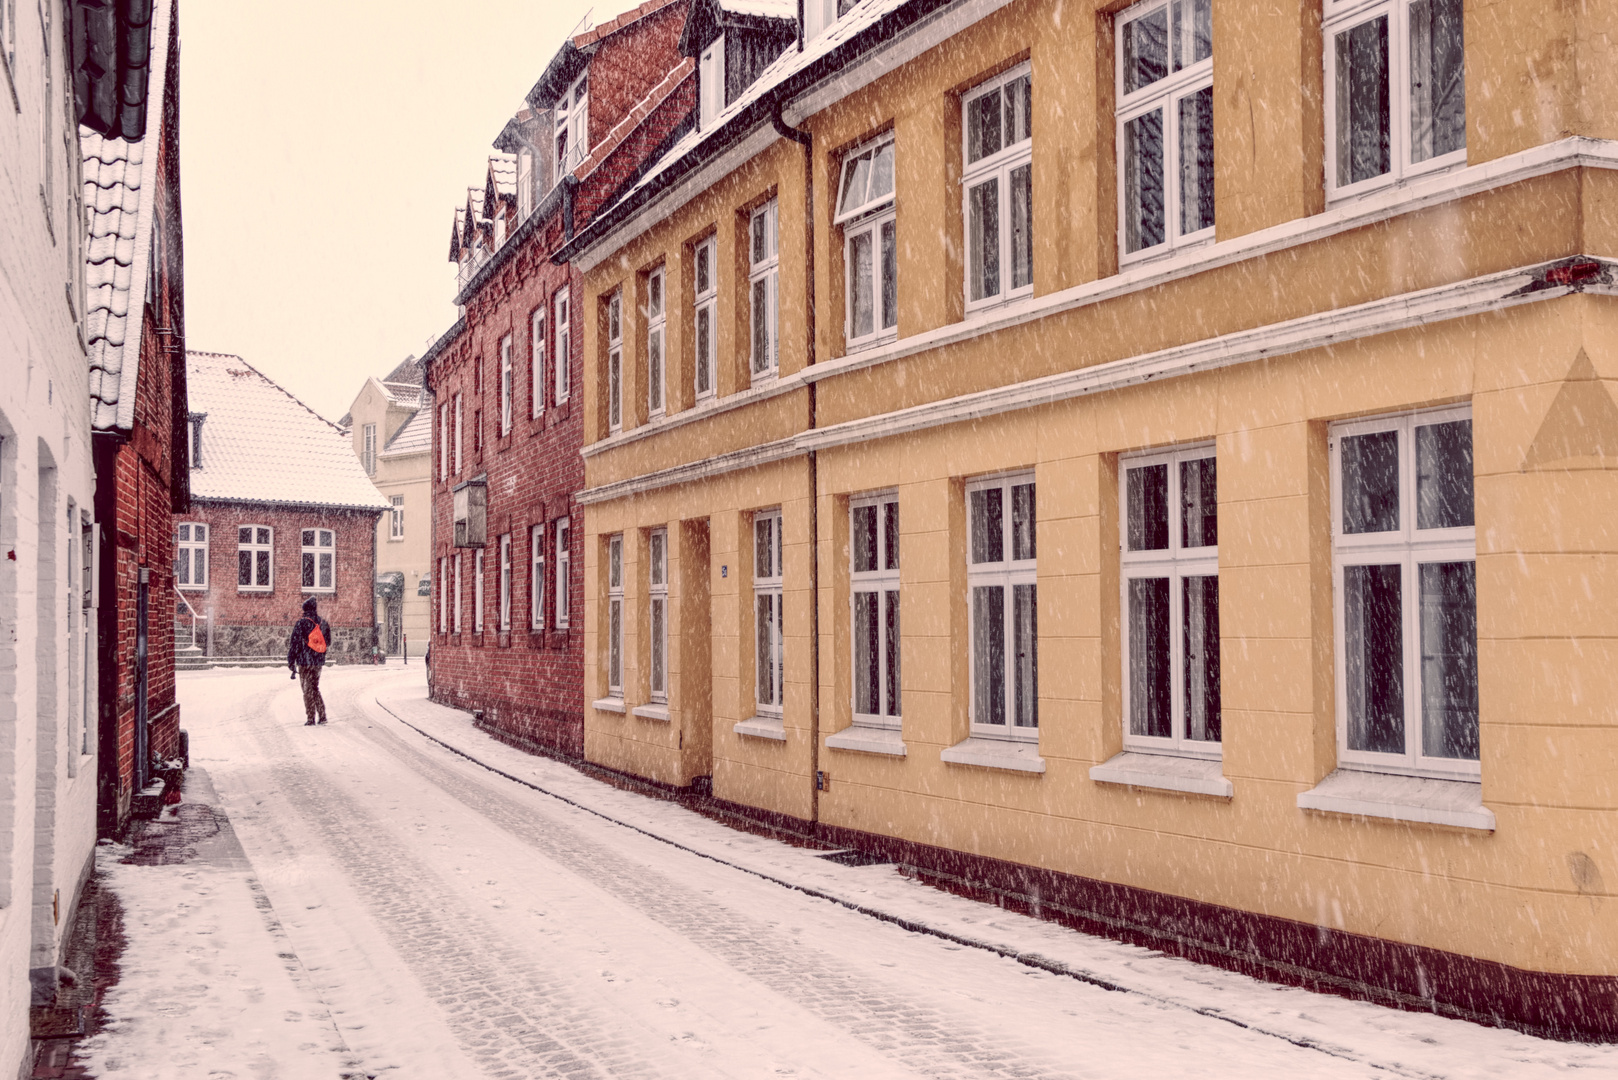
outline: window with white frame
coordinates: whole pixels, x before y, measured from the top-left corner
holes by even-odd
[[[511,534],[504,534],[499,539],[498,622],[499,632],[508,632],[511,628],[511,603],[512,569]]]
[[[457,476],[462,470],[463,452],[464,418],[462,395],[457,393],[454,400],[454,446],[453,471]]]
[[[614,293],[608,304],[607,410],[609,431],[616,432],[622,429],[623,360],[622,355],[622,298],[621,290]]]
[[[772,199],[751,214],[749,229],[750,270],[749,275],[751,349],[751,371],[754,379],[775,375],[778,365],[778,309],[779,273],[778,250],[778,203]]]
[[[644,313],[647,327],[647,403],[649,416],[654,417],[663,415],[665,407],[665,315],[664,270],[660,267],[648,274],[646,309]]]
[[[699,63],[699,129],[709,130],[725,105],[725,37],[722,33],[700,53]]]
[[[374,423],[363,424],[362,433],[362,461],[367,475],[375,475],[376,469],[377,437],[377,429]]]
[[[844,160],[835,222],[842,227],[844,247],[845,304],[845,338],[851,348],[897,333],[897,274],[894,141],[891,132],[849,153]]]
[[[472,627],[473,633],[481,633],[483,629],[485,597],[485,567],[484,550],[480,548],[473,553],[473,596]]]
[[[557,101],[553,106],[557,173],[558,180],[577,166],[588,152],[588,73],[580,76]]]
[[[853,717],[856,724],[889,727],[900,726],[900,632],[899,509],[897,495],[890,493],[851,500],[850,515]]]
[[[1122,256],[1158,253],[1214,237],[1212,0],[1144,0],[1116,16],[1120,224]]]
[[[530,531],[531,562],[530,597],[530,625],[532,630],[542,630],[544,625],[545,565],[545,529],[543,525],[533,525]]]
[[[546,349],[545,322],[545,311],[542,307],[532,313],[530,321],[530,394],[531,418],[538,418],[544,411],[546,387],[544,375],[544,361]]]
[[[335,591],[335,568],[334,531],[329,529],[314,528],[301,530],[301,579],[303,591]]]
[[[695,395],[698,400],[710,397],[716,392],[717,270],[715,237],[710,237],[694,246],[694,295]]]
[[[962,98],[962,126],[964,133],[963,215],[967,234],[967,304],[968,310],[1033,292],[1032,218],[1031,66],[1026,62],[978,86]]]
[[[517,176],[518,196],[518,220],[525,220],[532,210],[533,202],[533,152],[525,147],[519,152]]]
[[[648,538],[648,577],[649,651],[650,655],[649,686],[650,701],[657,703],[666,703],[668,699],[667,670],[668,630],[668,533],[666,529],[653,529]]]
[[[450,475],[450,404],[446,402],[439,407],[439,429],[438,433],[439,449],[439,469],[440,479],[447,479]]]
[[[448,574],[448,557],[440,557],[437,578],[434,584],[434,590],[437,594],[439,614],[439,632],[443,634],[449,631]]]
[[[556,577],[554,590],[555,602],[555,625],[557,629],[567,629],[570,624],[570,523],[568,518],[564,517],[557,520],[555,527],[555,573]]]
[[[784,703],[782,515],[779,510],[756,512],[753,518],[754,548],[753,584],[754,588],[755,696],[758,714],[781,717]]]
[[[1465,407],[1335,424],[1330,432],[1333,485],[1333,559],[1338,670],[1339,764],[1345,767],[1423,775],[1469,777],[1479,774],[1477,626],[1471,409]]]
[[[462,614],[463,606],[462,571],[462,553],[457,552],[454,557],[454,603],[452,619],[453,632],[457,634],[461,633],[463,620]]]
[[[1463,0],[1326,0],[1324,15],[1327,130],[1327,176],[1332,197],[1351,195],[1406,176],[1466,163]]]
[[[512,348],[512,335],[506,334],[500,342],[499,429],[501,437],[509,435],[512,424],[513,367]]]
[[[623,554],[623,534],[609,536],[607,543],[608,590],[607,627],[607,692],[610,697],[623,698],[624,623],[623,618],[624,595]]]
[[[1035,485],[1032,473],[972,482],[968,487],[968,575],[973,735],[1037,739],[1038,714],[1037,606]]]
[[[179,523],[177,527],[177,540],[175,566],[175,582],[178,587],[186,589],[206,589],[208,582],[208,525],[201,523]]]
[[[404,504],[405,496],[401,494],[395,494],[390,497],[391,508],[390,515],[390,541],[400,541],[404,539]]]
[[[1149,752],[1217,757],[1222,746],[1217,536],[1217,473],[1212,445],[1129,456],[1120,463],[1120,499],[1122,606],[1125,629],[1123,651],[1124,744],[1130,749]]]
[[[273,588],[273,527],[246,525],[238,527],[238,590],[269,590]]]
[[[553,352],[554,384],[554,402],[559,405],[568,401],[570,385],[570,366],[571,350],[569,290],[565,287],[555,293],[553,300],[553,325],[556,333]]]

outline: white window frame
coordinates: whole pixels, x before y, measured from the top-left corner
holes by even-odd
[[[898,730],[901,724],[900,650],[903,636],[900,620],[901,588],[899,562],[899,508],[897,492],[891,491],[850,499],[850,617],[851,705],[854,725]],[[859,598],[862,594],[874,597],[877,632],[873,657],[877,687],[875,712],[861,711],[859,685],[866,672],[862,670],[859,646]],[[874,568],[862,570],[859,565],[861,517],[868,510],[874,515],[872,546]]]
[[[316,526],[300,528],[300,581],[302,593],[331,593],[336,591],[335,530]],[[312,570],[312,583],[303,584],[303,574],[305,560],[313,559]],[[326,583],[321,583],[324,576]]]
[[[693,247],[693,277],[694,293],[692,330],[695,356],[694,375],[694,397],[699,401],[714,397],[717,391],[717,321],[718,271],[716,237],[710,236]],[[705,345],[702,329],[705,320],[707,329]]]
[[[1420,162],[1412,162],[1410,7],[1426,0],[1325,0],[1322,30],[1324,37],[1326,154],[1325,169],[1328,201],[1350,198],[1423,175],[1466,165],[1464,37],[1462,43],[1462,145],[1457,149]],[[1339,183],[1337,57],[1336,36],[1379,17],[1388,18],[1387,95],[1389,117],[1388,136],[1389,171],[1358,181]]]
[[[1022,472],[974,480],[966,486],[966,552],[968,597],[969,687],[972,736],[1029,741],[1038,740],[1037,538],[1034,542],[1034,557],[1016,560],[1013,544],[1014,488],[1035,483],[1033,472]],[[979,588],[1002,587],[1003,679],[1004,689],[1000,709],[1007,722],[996,723],[980,717],[977,703],[978,663],[976,631]],[[1024,586],[1034,587],[1034,649],[1032,706],[1034,723],[1017,724],[1015,712],[1017,687],[1015,644],[1015,589]],[[975,562],[972,540],[972,507],[974,494],[995,489],[1001,490],[1001,560]],[[1034,516],[1031,526],[1033,537],[1037,537],[1037,487]]]
[[[546,352],[546,311],[543,305],[530,315],[530,382],[531,418],[538,418],[543,414],[547,395],[544,373],[544,363]]]
[[[652,529],[648,536],[648,632],[649,656],[648,675],[650,702],[664,704],[668,702],[668,641],[669,637],[668,556],[668,528]]]
[[[1184,545],[1182,465],[1199,461],[1217,461],[1212,442],[1123,456],[1119,463],[1120,632],[1122,665],[1123,740],[1125,749],[1158,754],[1215,759],[1222,757],[1222,741],[1191,738],[1187,732],[1186,676],[1184,586],[1185,578],[1218,577],[1218,546],[1188,546]],[[1131,581],[1166,578],[1169,583],[1169,664],[1170,734],[1167,738],[1132,733],[1134,658],[1131,646]],[[1129,486],[1131,472],[1164,465],[1167,477],[1166,500],[1168,547],[1163,549],[1131,550],[1131,509]]]
[[[517,174],[518,198],[518,221],[523,221],[531,213],[533,205],[533,152],[525,147],[519,151]]]
[[[813,40],[836,24],[839,19],[857,4],[860,0],[804,0],[804,39],[805,43]]]
[[[404,504],[405,496],[401,494],[390,495],[390,543],[405,540],[404,523]]]
[[[481,634],[484,628],[485,587],[485,552],[483,548],[477,548],[473,554],[473,588],[472,633]]]
[[[773,197],[750,214],[747,239],[749,259],[749,366],[753,383],[775,378],[779,370],[779,202]]]
[[[365,470],[368,476],[374,476],[376,472],[377,454],[377,427],[375,423],[367,423],[362,426],[362,459]]]
[[[845,348],[852,349],[897,337],[897,312],[898,306],[896,208],[894,188],[896,180],[896,155],[894,134],[890,131],[857,147],[844,156],[839,175],[837,213],[833,222],[842,228],[844,251],[845,307]],[[889,165],[888,188],[884,191],[872,189],[875,169],[867,167],[862,178],[857,171],[860,162],[874,164],[885,152]],[[870,275],[864,283],[857,280],[855,246],[863,239],[869,243]],[[855,321],[857,295],[863,292],[871,314],[871,328],[858,333]],[[885,273],[891,268],[893,279],[891,313],[884,301]],[[855,182],[863,182],[864,189],[858,202],[844,206]]]
[[[502,534],[499,540],[498,624],[498,631],[505,634],[511,630],[512,557],[511,548],[511,534]]]
[[[450,402],[445,402],[439,406],[439,457],[440,479],[447,480],[450,475]]]
[[[1012,287],[1011,175],[1026,167],[1031,170],[1033,141],[1032,135],[975,161],[970,161],[970,107],[987,94],[1000,95],[1004,88],[1020,79],[1028,78],[1032,98],[1031,63],[1024,62],[976,86],[961,98],[962,164],[963,249],[966,256],[965,298],[967,311],[971,312],[1033,294],[1032,252],[1034,236],[1031,178],[1030,174],[1029,236],[1030,259],[1029,280],[1020,286]],[[989,181],[997,181],[999,227],[997,237],[1000,278],[998,291],[976,299],[972,298],[972,192]]]
[[[667,367],[666,344],[666,297],[664,268],[660,266],[647,275],[646,307],[643,313],[646,323],[647,387],[648,417],[654,419],[663,416],[666,408],[666,373]]]
[[[1417,466],[1415,450],[1415,428],[1472,418],[1470,405],[1375,417],[1332,424],[1328,432],[1331,467],[1334,625],[1336,668],[1338,762],[1347,769],[1475,781],[1481,774],[1481,760],[1435,757],[1423,753],[1421,626],[1418,565],[1425,563],[1476,562],[1476,526],[1417,529]],[[1392,564],[1401,566],[1401,629],[1405,750],[1401,755],[1349,749],[1348,644],[1345,622],[1345,567]],[[1343,527],[1342,446],[1344,438],[1384,431],[1396,431],[1399,456],[1399,529],[1390,532],[1346,534]]]
[[[499,421],[501,438],[509,435],[512,427],[513,413],[512,403],[513,393],[513,380],[512,335],[508,333],[500,341],[500,417]]]
[[[274,588],[275,567],[274,550],[274,527],[249,523],[238,526],[238,592],[271,592]],[[245,551],[251,553],[252,583],[244,585],[240,583],[240,554]],[[261,553],[266,555],[265,564],[267,580],[263,582],[258,581],[258,557]],[[252,540],[245,543],[240,538],[241,530],[252,530]],[[260,539],[260,529],[268,539]]]
[[[438,576],[434,584],[434,590],[437,595],[439,615],[439,634],[447,634],[449,630],[449,593],[448,586],[449,562],[448,557],[441,557],[439,561]]]
[[[453,559],[454,583],[454,604],[452,620],[453,633],[458,634],[462,633],[463,617],[463,599],[462,552],[456,552]]]
[[[606,626],[607,640],[607,697],[624,699],[624,595],[623,537],[620,532],[607,537],[608,602]]]
[[[530,594],[530,626],[532,630],[541,631],[545,628],[544,613],[545,579],[546,556],[545,527],[541,524],[532,526],[530,530],[530,565],[531,569]]]
[[[782,515],[780,508],[755,512],[752,521],[751,541],[753,545],[753,642],[755,681],[755,707],[758,716],[780,718],[784,712],[784,630],[783,588],[784,566]],[[769,606],[773,633],[759,625],[761,606]]]
[[[454,439],[454,446],[453,475],[458,475],[462,472],[463,462],[464,413],[462,395],[458,392],[454,398],[454,422],[455,426]]]
[[[709,130],[726,105],[725,96],[725,37],[722,32],[711,44],[701,51],[699,62],[699,130]]]
[[[555,598],[555,628],[568,630],[570,623],[570,534],[570,518],[562,517],[555,522],[555,541],[556,545],[555,568],[556,580],[553,594]]]
[[[554,401],[558,406],[567,402],[569,396],[571,355],[569,288],[565,285],[553,295],[553,324],[555,335],[554,348],[552,352],[554,375]]]
[[[1201,93],[1212,95],[1214,63],[1211,48],[1208,57],[1195,60],[1194,31],[1198,6],[1211,18],[1212,0],[1144,0],[1114,16],[1117,29],[1115,73],[1118,216],[1118,248],[1121,264],[1133,263],[1215,240],[1214,222],[1186,230],[1182,194],[1186,179],[1180,105]],[[1132,164],[1129,157],[1127,132],[1129,124],[1155,111],[1161,111],[1162,190],[1163,240],[1130,251],[1129,176]],[[1166,24],[1164,76],[1145,86],[1126,92],[1125,28],[1162,11]],[[1211,200],[1213,179],[1211,161],[1207,179]]]
[[[176,587],[186,591],[206,591],[208,587],[210,524],[198,522],[179,522],[176,528],[176,542],[177,564],[175,578]],[[196,531],[201,529],[201,539],[196,538]],[[183,574],[179,572],[180,567],[186,568]]]
[[[580,163],[588,152],[588,85],[589,75],[587,70],[571,84],[554,106],[554,134],[557,150],[556,173],[558,181]]]
[[[622,337],[622,292],[620,288],[614,292],[608,302],[607,412],[609,432],[620,432],[623,427],[623,360]]]

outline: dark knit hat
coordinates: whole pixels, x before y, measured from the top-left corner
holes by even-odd
[[[314,615],[317,611],[317,600],[312,597],[305,600],[302,607],[304,613],[308,615]]]

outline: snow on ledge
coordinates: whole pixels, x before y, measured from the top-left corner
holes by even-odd
[[[1389,819],[1397,821],[1447,825],[1493,832],[1496,827],[1495,814],[1481,803],[1481,782],[1416,777],[1338,769],[1326,777],[1314,788],[1297,794],[1297,805],[1303,809]]]
[[[1184,757],[1125,751],[1089,769],[1090,779],[1098,782],[1208,795],[1229,799],[1235,794],[1231,781],[1222,774],[1222,760]]]
[[[977,737],[971,737],[941,751],[940,757],[944,762],[1042,774],[1046,771],[1045,760],[1039,756],[1037,742],[1030,741]]]
[[[880,728],[856,724],[828,736],[826,744],[829,748],[902,757],[907,756],[907,749],[902,737],[902,731],[897,728]]]
[[[734,733],[743,736],[785,742],[786,738],[783,719],[779,717],[756,716],[747,720],[736,723],[733,728]]]
[[[670,719],[667,705],[663,703],[654,703],[634,707],[631,711],[634,716],[639,718],[667,723]]]

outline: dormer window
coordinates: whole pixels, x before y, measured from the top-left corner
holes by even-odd
[[[558,179],[567,173],[582,160],[588,148],[588,73],[582,75],[557,101],[554,111]]]
[[[804,38],[806,42],[812,40],[831,27],[857,4],[860,0],[805,0],[804,11]]]
[[[710,128],[725,104],[725,39],[722,33],[701,53],[699,65],[699,91],[700,97],[699,128],[706,130]]]

